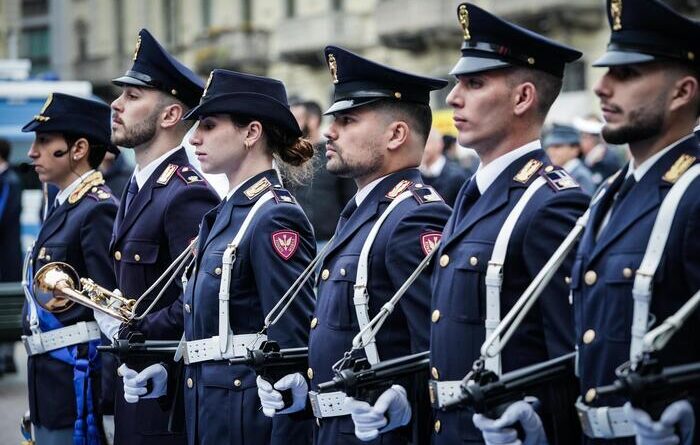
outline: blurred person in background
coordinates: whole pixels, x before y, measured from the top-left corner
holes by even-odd
[[[571,126],[555,124],[544,138],[544,147],[547,154],[554,164],[562,167],[569,172],[572,177],[577,181],[583,191],[590,195],[595,191],[595,187],[591,172],[581,159],[582,153],[579,134],[577,130]]]
[[[285,184],[292,192],[313,226],[317,242],[320,249],[331,238],[335,230],[337,221],[343,208],[356,191],[356,185],[352,179],[338,177],[328,172],[326,168],[325,143],[320,132],[322,113],[319,104],[313,101],[298,100],[292,100],[291,110],[301,129],[304,137],[314,145],[313,174],[308,183],[300,185],[292,184]]]
[[[576,130],[580,131],[580,144],[583,154],[583,158],[584,162],[591,172],[594,184],[596,187],[605,179],[609,177],[622,167],[623,163],[619,156],[614,152],[607,145],[601,136],[601,130],[604,124],[599,118],[594,115],[586,115],[588,116],[576,118],[573,124]]]
[[[20,224],[22,187],[18,175],[10,168],[9,159],[11,148],[9,141],[0,138],[0,228],[0,251],[4,253],[0,258],[0,282],[21,282],[21,267],[22,263],[20,239]],[[17,372],[13,356],[14,343],[0,343],[0,374]]]
[[[452,207],[454,203],[459,190],[464,182],[470,175],[455,162],[447,158],[444,154],[444,139],[438,130],[434,128],[430,131],[425,147],[421,163],[419,167],[424,183],[432,186],[443,198],[446,204]]]
[[[128,160],[126,156],[118,155],[108,152],[99,167],[99,169],[102,173],[108,187],[112,190],[116,197],[121,197],[129,182],[135,166]]]

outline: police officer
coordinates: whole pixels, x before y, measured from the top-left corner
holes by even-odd
[[[700,180],[691,181],[678,202],[668,190],[682,185],[700,155],[699,142],[692,134],[700,108],[700,100],[697,56],[700,52],[699,40],[686,37],[700,33],[700,24],[678,14],[657,0],[618,1],[609,0],[607,6],[611,35],[606,53],[593,65],[608,68],[595,88],[605,120],[602,134],[606,141],[615,144],[629,144],[631,161],[603,184],[599,198],[592,208],[590,222],[582,238],[573,268],[571,284],[574,304],[582,400],[577,403],[588,444],[633,444],[636,429],[638,444],[697,443],[690,435],[687,422],[697,421],[698,409],[684,400],[670,405],[659,419],[652,419],[640,409],[622,409],[625,399],[620,396],[598,396],[593,388],[613,383],[616,368],[629,359],[637,360],[642,338],[653,321],[657,324],[678,310],[700,287],[700,239],[697,234],[700,211]],[[662,366],[700,361],[699,337],[700,315],[696,311],[684,326],[656,356]],[[652,229],[669,231],[667,241],[659,242],[662,236],[650,237]],[[677,209],[660,211],[660,207],[675,201]],[[658,266],[650,266],[650,259]]]
[[[202,216],[219,202],[217,195],[189,162],[181,141],[191,124],[180,120],[190,108],[196,106],[203,90],[203,83],[193,72],[169,55],[146,29],[139,31],[132,68],[112,82],[122,87],[122,93],[112,104],[112,143],[134,150],[137,167],[120,202],[110,249],[119,288],[127,298],[139,298],[196,236]],[[155,435],[160,443],[186,443],[185,434],[167,433],[169,411],[163,410],[157,400],[146,398],[135,404],[127,404],[121,394],[121,384],[115,396],[115,444],[149,443]],[[182,291],[177,285],[168,288],[152,310],[157,310],[171,305]],[[102,330],[110,339],[118,332],[119,322],[97,315]],[[177,339],[181,337],[182,329],[149,332],[150,338]],[[139,305],[139,314],[154,301],[158,289]],[[181,312],[172,316],[178,319],[183,316]]]
[[[303,408],[306,404],[307,378],[312,389],[333,377],[333,366],[351,346],[352,339],[406,280],[440,237],[440,233],[449,215],[449,208],[432,188],[422,184],[418,168],[432,119],[429,103],[429,92],[445,87],[446,81],[402,72],[376,63],[338,47],[327,46],[325,55],[335,87],[334,102],[326,113],[334,117],[326,133],[327,170],[337,175],[354,179],[359,189],[341,214],[336,233],[322,264],[315,313],[310,325],[309,368],[306,377],[296,374],[285,377],[272,386],[259,381],[258,390],[265,413],[273,416],[282,406],[279,390],[290,388],[296,394],[294,406],[278,412],[286,413]],[[341,409],[322,413],[317,419],[316,444],[362,444],[353,434],[356,430],[367,443],[405,444],[411,439],[405,426],[411,418],[406,389],[397,385],[382,395],[382,408],[352,400]],[[427,350],[429,319],[429,273],[423,273],[408,290],[376,338],[376,349],[367,348],[364,352],[372,362]],[[361,255],[371,230],[393,202],[398,199],[372,241],[367,270],[360,270]],[[350,415],[376,417],[373,430],[359,432]],[[368,303],[357,300],[354,287],[366,275]],[[380,429],[384,436],[377,439]]]
[[[439,393],[449,393],[470,370],[487,335],[513,305],[571,229],[586,207],[588,198],[566,171],[553,166],[542,149],[539,137],[545,116],[561,89],[564,66],[582,56],[580,52],[507,22],[472,4],[464,3],[457,10],[464,36],[461,57],[451,72],[457,78],[457,83],[446,99],[452,108],[460,145],[474,148],[481,162],[476,174],[464,185],[457,198],[453,213],[443,233],[443,241],[437,254],[432,290],[431,369],[432,384]],[[566,269],[570,262],[559,270],[501,353],[485,363],[486,368],[499,374],[560,356],[573,350],[573,320],[567,297]],[[433,442],[437,444],[476,443],[491,442],[472,424],[472,410],[442,411],[435,410]],[[553,405],[557,390],[541,400],[543,408],[553,413],[559,409]],[[573,411],[569,409],[574,430],[560,425],[576,441]],[[523,415],[532,411],[529,405],[518,405]]]
[[[595,187],[591,172],[581,159],[582,154],[580,143],[580,135],[576,129],[567,125],[554,124],[544,139],[543,145],[548,156],[554,164],[563,167],[578,183],[583,191],[589,194],[593,194]]]
[[[117,210],[117,202],[97,168],[107,151],[119,153],[110,141],[110,110],[108,106],[94,101],[53,92],[41,110],[21,131],[37,133],[28,154],[41,181],[54,184],[59,191],[49,210],[29,258],[28,280],[44,266],[53,262],[67,263],[82,277],[89,277],[102,286],[113,288],[115,279],[108,250],[112,227]],[[46,444],[101,443],[101,417],[97,405],[100,392],[100,362],[96,347],[99,343],[100,331],[93,318],[93,311],[64,299],[58,299],[30,287],[23,311],[23,338],[28,354],[28,379],[31,420],[34,425],[37,443]]]
[[[185,119],[199,119],[199,124],[190,141],[205,173],[225,173],[229,179],[230,191],[220,205],[205,215],[199,235],[196,262],[184,296],[185,356],[185,406],[189,444],[308,444],[311,439],[311,422],[293,422],[286,415],[271,420],[262,414],[256,392],[255,370],[246,365],[230,365],[227,358],[245,356],[247,349],[258,347],[263,338],[255,334],[263,327],[266,316],[309,264],[315,253],[315,241],[310,223],[290,193],[282,187],[278,173],[272,167],[273,158],[286,177],[300,179],[314,154],[312,143],[301,137],[302,133],[288,106],[284,85],[277,80],[224,70],[213,70],[200,105],[186,115]],[[309,281],[280,319],[268,331],[269,339],[277,341],[281,348],[302,347],[308,343],[308,323],[313,309],[313,285]],[[168,372],[161,364],[125,379],[125,391],[134,399],[145,392],[146,380],[164,381]],[[149,316],[139,327],[146,333],[172,322],[166,311]],[[222,322],[233,346],[225,358],[219,352]],[[221,299],[211,298],[226,293],[225,316],[221,315]],[[229,242],[237,245],[235,252],[228,249]]]

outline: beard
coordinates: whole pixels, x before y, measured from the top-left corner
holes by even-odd
[[[116,145],[128,148],[134,148],[145,144],[152,140],[155,136],[157,128],[158,118],[161,110],[155,110],[142,121],[137,123],[130,127],[123,125],[124,134],[122,136],[118,136],[112,133],[111,138],[111,142]]]
[[[664,99],[658,96],[653,102],[648,104],[644,107],[630,111],[627,124],[615,129],[609,128],[606,123],[602,130],[602,135],[605,141],[612,144],[618,144],[633,143],[651,138],[661,133],[664,127],[665,122],[664,109]]]
[[[335,144],[331,144],[335,152],[335,157],[331,159],[327,160],[326,167],[329,172],[337,176],[344,178],[352,178],[365,177],[379,171],[383,162],[383,155],[375,144],[370,143],[364,146],[364,151],[361,156],[362,162],[346,160],[343,155],[344,149]]]

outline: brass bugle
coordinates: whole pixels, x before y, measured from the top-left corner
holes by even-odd
[[[136,300],[128,299],[117,293],[100,286],[88,278],[80,278],[74,268],[64,262],[52,262],[44,266],[36,273],[33,282],[34,297],[38,304],[43,308],[53,313],[63,312],[77,303],[108,315],[123,322],[129,322],[133,316],[133,310]]]

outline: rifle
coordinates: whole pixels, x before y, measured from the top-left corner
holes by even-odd
[[[675,401],[691,397],[691,390],[700,388],[700,362],[667,367],[663,368],[653,354],[647,354],[637,365],[624,364],[616,370],[617,378],[612,384],[596,388],[585,395],[585,402],[589,404],[603,396],[617,395],[628,398],[633,406],[645,410],[654,420],[658,420],[666,407]]]
[[[112,354],[116,356],[120,362],[134,358],[140,361],[147,361],[152,360],[159,361],[165,359],[172,359],[176,352],[179,344],[179,340],[146,340],[142,333],[138,332],[133,332],[129,334],[127,339],[114,339],[111,345],[101,345],[97,347],[98,351]]]

